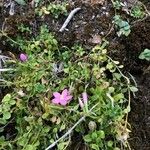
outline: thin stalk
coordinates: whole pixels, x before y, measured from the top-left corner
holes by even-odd
[[[7,34],[2,31],[0,31],[2,35],[3,36],[4,36],[9,39],[12,43],[19,45],[21,45],[15,41],[8,36]]]
[[[79,119],[74,125],[74,126],[69,129],[63,136],[58,139],[44,150],[48,150],[55,146],[58,142],[66,137],[71,134],[71,132],[77,127],[75,126],[79,125],[84,119],[85,121],[86,115],[85,115]],[[89,112],[90,112],[99,104],[94,105],[92,108],[91,108]]]
[[[2,68],[4,69],[0,69],[0,72],[11,71],[15,69],[10,68]]]

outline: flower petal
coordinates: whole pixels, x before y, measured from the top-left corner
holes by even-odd
[[[73,95],[72,97],[71,95],[69,96],[64,97],[65,100],[68,101],[72,100]]]
[[[66,97],[68,94],[68,90],[66,89],[65,88],[62,92],[63,97]]]
[[[65,100],[61,100],[59,103],[64,106],[68,105],[67,104],[67,101]]]
[[[84,105],[81,99],[79,97],[79,104],[82,109],[84,106]]]
[[[59,94],[61,93],[55,92],[54,91],[53,96],[56,98],[60,98],[61,95]]]
[[[55,104],[59,104],[60,102],[61,101],[57,98],[53,98],[55,99],[52,99],[52,103]]]
[[[87,93],[85,92],[81,94],[83,95],[82,96],[84,104],[87,104],[88,98]]]

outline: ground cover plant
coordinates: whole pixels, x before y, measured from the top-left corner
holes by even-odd
[[[38,36],[30,41],[22,40],[18,38],[19,45],[24,53],[20,53],[20,59],[11,61],[8,65],[14,68],[11,73],[5,74],[5,84],[10,83],[7,85],[13,87],[14,91],[9,93],[2,99],[1,108],[1,124],[6,125],[11,121],[15,126],[14,128],[16,132],[12,141],[10,137],[1,136],[1,148],[10,149],[45,149],[50,144],[51,144],[64,134],[82,118],[83,121],[66,137],[59,142],[56,149],[63,149],[69,145],[71,141],[68,136],[72,136],[75,131],[80,133],[87,146],[93,149],[118,149],[117,144],[118,146],[119,141],[125,146],[127,146],[128,128],[127,115],[130,110],[130,100],[124,94],[135,88],[130,85],[129,79],[122,74],[120,70],[121,66],[118,61],[114,61],[107,55],[107,51],[105,47],[106,43],[105,40],[102,45],[98,45],[91,50],[91,52],[86,52],[80,45],[76,45],[70,49],[66,47],[59,47],[57,40],[54,37],[48,30],[46,26],[41,26],[39,36]],[[1,132],[4,132],[3,127]]]
[[[112,31],[113,27],[115,37],[128,36],[132,32],[131,27],[135,24],[137,20],[146,19],[148,14],[146,7],[140,2],[132,7],[128,7],[120,1],[111,1],[114,13],[111,20],[112,26],[104,38],[100,38],[96,35],[93,44],[89,49],[85,47],[82,42],[77,41],[70,45],[59,42],[56,33],[51,31],[45,22],[40,23],[34,37],[34,32],[29,25],[23,22],[16,25],[17,35],[12,38],[7,34],[8,30],[5,29],[1,30],[1,36],[13,48],[19,51],[16,53],[12,53],[8,56],[0,55],[0,86],[8,90],[2,98],[0,105],[0,149],[35,150],[41,150],[56,149],[60,150],[71,149],[72,145],[75,149],[79,149],[78,144],[74,146],[74,137],[78,137],[85,149],[106,150],[114,150],[131,149],[128,140],[131,127],[128,121],[128,116],[131,108],[131,95],[135,96],[135,92],[138,91],[135,79],[132,75],[126,76],[123,72],[123,66],[108,54],[109,42],[106,38]],[[66,2],[54,2],[46,3],[42,1],[35,1],[35,6],[34,13],[43,21],[49,14],[55,23],[59,17],[68,15]],[[143,53],[140,54],[139,58],[149,60],[149,49],[145,49]],[[23,0],[15,0],[22,7],[27,6],[28,2]],[[96,1],[91,4],[95,5]],[[123,16],[122,11],[125,12]],[[126,15],[130,17],[128,19]]]

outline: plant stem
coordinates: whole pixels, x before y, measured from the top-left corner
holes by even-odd
[[[15,69],[7,68],[3,68],[5,69],[0,69],[0,72],[11,71]]]
[[[0,31],[2,35],[3,36],[4,36],[9,39],[9,40],[15,44],[20,45],[20,44],[15,41],[8,36],[7,34],[2,31]]]
[[[55,146],[58,142],[66,137],[75,129],[77,125],[81,123],[86,117],[86,115],[85,115],[79,119],[74,125],[74,126],[69,129],[65,134],[53,143],[44,150],[48,150]],[[92,108],[91,108],[89,112],[90,112],[99,104],[94,105]]]

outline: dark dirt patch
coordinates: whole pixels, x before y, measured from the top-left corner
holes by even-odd
[[[131,124],[131,128],[132,132],[130,135],[130,137],[129,141],[133,150],[149,150],[150,148],[150,95],[150,66],[149,62],[138,59],[139,54],[146,48],[150,48],[150,18],[147,18],[147,20],[140,22],[133,27],[131,33],[128,38],[124,38],[120,40],[116,40],[112,41],[109,47],[110,51],[110,55],[115,59],[119,60],[124,66],[125,72],[129,72],[134,76],[135,80],[137,83],[139,91],[137,92],[135,97],[132,97],[131,104],[131,111],[129,115],[129,123]]]
[[[149,17],[146,21],[138,24],[132,29],[132,33],[127,40],[123,40],[124,44],[125,42],[126,56],[127,60],[124,62],[126,67],[125,67],[127,71],[128,71],[134,76],[138,86],[139,90],[137,93],[135,98],[132,98],[131,104],[131,108],[132,110],[129,116],[129,121],[131,124],[132,128],[132,132],[130,140],[133,149],[136,150],[149,150],[150,148],[150,97],[150,74],[149,63],[145,61],[142,61],[138,59],[139,54],[142,50],[146,48],[150,48],[150,19]]]
[[[150,150],[150,89],[150,72],[149,63],[138,59],[139,54],[146,48],[150,48],[150,18],[147,18],[147,20],[137,23],[133,28],[132,26],[132,31],[129,37],[120,39],[112,32],[110,36],[106,38],[110,40],[109,52],[112,58],[120,61],[125,67],[125,72],[130,72],[134,76],[138,86],[139,90],[134,98],[132,98],[131,105],[132,110],[129,116],[129,121],[132,128],[132,132],[129,139],[131,146],[133,150]],[[36,30],[43,22],[47,24],[50,30],[50,31],[54,32],[60,44],[69,46],[70,47],[75,43],[81,43],[88,51],[93,45],[89,39],[91,39],[93,35],[99,35],[103,38],[108,33],[111,27],[112,23],[112,17],[114,13],[112,7],[109,3],[104,4],[103,6],[99,5],[95,5],[93,6],[89,3],[83,3],[77,0],[74,2],[70,2],[69,11],[76,7],[82,7],[82,10],[75,15],[73,19],[69,24],[68,28],[69,30],[62,33],[58,32],[66,17],[62,16],[57,20],[50,16],[46,16],[42,19],[35,17],[32,13],[31,8],[25,9],[19,7],[16,10],[16,16],[8,16],[7,10],[1,8],[0,21],[0,29],[3,23],[7,17],[6,26],[9,27],[9,31],[10,36],[17,34],[16,25],[22,23],[30,26],[33,32],[36,36]],[[4,41],[0,41],[0,48],[4,51],[10,50],[8,45]],[[145,4],[150,7],[148,0]],[[25,14],[22,17],[22,12]],[[5,93],[1,93],[1,97],[2,95]],[[19,16],[20,20],[17,19]]]

